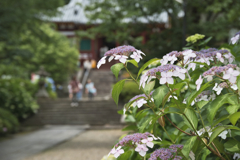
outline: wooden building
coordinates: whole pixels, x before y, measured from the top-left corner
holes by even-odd
[[[82,63],[86,59],[93,59],[97,61],[100,59],[107,50],[115,47],[118,46],[118,42],[110,42],[112,43],[107,42],[105,37],[99,37],[94,39],[90,39],[82,36],[80,40],[76,34],[76,31],[80,31],[79,30],[83,31],[89,28],[90,27],[94,27],[94,23],[90,25],[86,23],[89,21],[84,12],[84,6],[87,6],[89,2],[88,0],[71,0],[68,4],[62,7],[58,8],[58,9],[61,14],[55,17],[48,19],[50,21],[55,23],[57,27],[57,30],[62,34],[68,37],[71,42],[79,49],[79,59]],[[163,22],[159,24],[159,28],[152,28],[152,31],[165,29],[168,22],[167,14],[164,13],[159,15],[160,21]],[[142,33],[143,39],[142,43],[146,43],[148,35],[145,34],[147,33]],[[147,20],[140,16],[140,20],[147,25]],[[105,66],[108,67],[108,66],[110,65]]]

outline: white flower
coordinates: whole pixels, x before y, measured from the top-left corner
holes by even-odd
[[[170,95],[167,101],[169,102],[171,98],[173,98],[177,100],[179,99],[175,96]]]
[[[136,106],[138,106],[138,108],[142,107],[144,103],[145,105],[147,102],[147,101],[143,99],[140,99],[138,100],[133,103],[134,108]]]
[[[219,84],[215,83],[215,87],[214,85],[213,90],[217,92],[217,94],[218,96],[221,92],[223,88],[219,87],[221,86],[216,86]]]
[[[111,62],[114,58],[113,54],[112,56],[109,57],[108,61]]]
[[[141,85],[144,89],[147,79],[148,81],[148,77],[146,73],[141,76],[139,88],[140,88]]]
[[[146,138],[148,139],[144,139],[140,141],[148,146],[148,147],[153,148],[154,145],[152,141],[153,141],[153,138],[151,137]]]
[[[146,83],[148,84],[152,79],[156,78],[156,76],[149,76],[149,77]]]
[[[226,54],[224,56],[227,60],[228,58],[229,63],[232,63],[234,59],[233,55],[230,53]]]
[[[195,160],[195,154],[191,151],[190,150],[189,157],[192,159],[190,160]]]
[[[234,90],[238,90],[238,88],[236,84],[234,84],[230,87]]]
[[[203,81],[202,76],[201,78],[201,74],[199,78],[195,83],[197,86],[196,90],[197,88],[197,92],[200,88]]]
[[[166,84],[164,83],[173,84],[174,82],[174,81],[172,77],[173,76],[173,72],[161,72],[160,84]]]
[[[213,80],[213,75],[208,75],[203,78],[207,78],[207,80],[208,82]]]
[[[231,38],[232,45],[233,44],[235,44],[239,39],[239,34],[237,34],[237,35]]]
[[[217,135],[223,139],[226,139],[228,131],[226,130],[224,130],[221,134]]]
[[[232,83],[235,83],[237,79],[237,77],[240,73],[239,71],[235,70],[234,70],[231,68],[229,68],[223,76],[223,79],[227,79],[228,80]]]
[[[137,148],[136,146],[135,151],[139,152],[139,153],[143,158],[145,156],[147,151],[148,151],[148,147],[147,149],[146,144],[137,144]]]
[[[113,154],[115,158],[119,157],[120,155],[124,153],[124,150],[120,148],[122,147],[120,145],[116,150],[115,147],[112,149],[108,155],[109,156],[111,154]]]
[[[143,54],[145,57],[145,54],[140,50],[136,50],[136,51],[139,55]]]
[[[195,55],[197,54],[193,53],[193,50],[187,50],[183,52],[184,58],[184,59],[186,62],[189,58],[193,58],[197,56]]]
[[[208,125],[207,127],[203,128],[198,131],[197,132],[199,136],[200,136],[205,133],[207,132],[210,137],[212,134],[211,129]],[[205,129],[206,129],[206,130],[205,131]]]
[[[97,67],[98,69],[101,65],[106,63],[106,56],[105,56],[103,57],[102,57],[99,61],[97,65]]]
[[[119,60],[121,63],[125,64],[128,57],[124,55],[116,55],[115,58],[115,60]]]
[[[132,58],[137,62],[141,61],[139,60],[142,59],[141,55],[136,52],[132,52],[134,53],[130,56]]]
[[[234,153],[233,159],[236,160],[234,159],[238,160],[240,158],[240,154],[238,153]]]
[[[208,101],[212,100],[216,99],[216,95],[214,93],[210,95],[208,100],[210,100]]]
[[[173,76],[178,77],[183,80],[185,79],[185,73],[188,71],[186,69],[182,69],[176,68],[176,69],[173,74]]]
[[[170,59],[171,62],[169,63],[173,64],[177,59],[174,54],[172,57],[171,55],[171,61]]]
[[[224,59],[221,54],[222,53],[216,53],[216,57],[220,62],[224,63]]]
[[[169,61],[173,60],[172,59],[171,55],[170,57],[169,54],[166,55],[162,57],[164,58],[160,60],[161,65],[166,65],[168,62]]]
[[[163,140],[159,137],[155,137],[153,134],[149,134],[153,137],[154,140],[158,140],[162,141]]]
[[[204,63],[205,63],[205,60],[202,58],[201,58],[197,60],[197,62]],[[201,68],[205,65],[200,65],[200,69]]]
[[[184,99],[182,103],[185,104],[186,104],[186,99]]]
[[[192,69],[192,71],[194,71],[196,67],[196,63],[192,63],[188,64],[188,69],[187,67],[188,70]]]
[[[208,96],[206,95],[202,96],[201,97],[199,100],[200,101],[208,101]]]

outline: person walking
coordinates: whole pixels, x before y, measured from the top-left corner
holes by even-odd
[[[95,87],[94,88],[94,83],[90,81],[92,80],[90,79],[89,78],[85,87],[85,93],[88,94],[88,97],[91,101],[94,97],[95,96],[96,96],[97,91]]]
[[[77,107],[78,105],[78,100],[82,99],[81,98],[82,87],[81,83],[77,82],[76,77],[77,76],[73,76],[71,81],[70,82],[68,86],[69,93],[69,97],[71,101],[71,106],[73,107]]]

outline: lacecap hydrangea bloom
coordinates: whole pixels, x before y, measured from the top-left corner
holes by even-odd
[[[108,60],[109,62],[113,60],[113,59],[118,60],[122,63],[125,64],[129,56],[137,62],[139,62],[142,57],[141,55],[145,55],[142,51],[138,50],[132,46],[128,45],[122,45],[124,46],[119,46],[108,51],[104,54],[104,58],[103,56],[99,61],[97,65],[97,68],[100,68],[101,65],[106,63],[106,59],[108,56]]]
[[[231,42],[232,44],[236,44],[239,40],[240,36],[240,31],[238,32],[231,38]]]
[[[110,152],[109,155],[113,154],[116,158],[125,152],[124,151],[122,148],[123,147],[133,147],[137,153],[138,152],[143,158],[145,156],[147,151],[149,150],[148,147],[151,148],[153,148],[154,145],[153,140],[161,140],[161,138],[157,137],[156,138],[153,134],[146,132],[144,133],[137,133],[130,135],[128,135],[121,139],[114,147]]]
[[[172,145],[168,148],[163,148],[155,150],[150,156],[149,160],[157,160],[159,158],[162,160],[167,160],[171,159],[176,160],[181,160],[182,158],[182,157],[177,155],[178,151],[179,153],[183,147],[183,145]]]

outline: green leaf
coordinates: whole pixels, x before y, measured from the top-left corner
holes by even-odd
[[[138,73],[138,76],[136,77],[140,77],[139,76],[146,67],[149,67],[147,66],[154,62],[160,59],[156,58],[153,58],[155,59],[152,59],[145,63],[140,69]]]
[[[163,85],[164,86],[161,86],[156,89],[155,90],[152,95],[152,96],[154,100],[154,104],[155,102],[156,107],[159,107],[161,104],[166,94],[168,93],[169,89],[168,90],[167,86]]]
[[[199,46],[207,44],[212,38],[213,37],[210,37],[208,38],[202,42],[198,44],[200,45]]]
[[[232,140],[228,140],[224,145],[225,149],[231,152],[238,152],[239,154],[240,148],[240,143],[238,141],[231,139]]]
[[[217,120],[215,122],[214,120],[214,124],[213,122],[211,126],[213,127],[217,125],[221,122],[229,118],[230,115],[227,115],[223,116]]]
[[[238,76],[237,81],[238,90],[240,90],[240,76]]]
[[[229,94],[225,94],[225,95],[220,96],[216,98],[216,99],[209,103],[208,104],[207,109],[208,107],[208,117],[207,117],[210,123],[211,121],[211,124],[218,110],[223,104],[227,103],[227,99],[229,96]]]
[[[222,126],[219,126],[215,128],[214,127],[213,131],[212,135],[211,135],[209,143],[211,143],[219,134],[225,130],[226,130],[226,127]]]
[[[233,105],[239,104],[238,103],[238,96],[236,95],[231,95],[230,97],[229,95],[228,102],[229,103]]]
[[[156,117],[154,118],[152,116],[150,117],[146,120],[145,121],[144,123],[140,125],[139,130],[140,133],[142,133],[145,129],[148,125],[149,126],[150,121],[154,122],[158,119]],[[153,119],[157,119],[155,121]]]
[[[191,150],[194,145],[197,138],[197,136],[193,136],[189,138],[186,142],[182,150],[181,151],[184,156],[188,158],[189,156],[189,154]]]
[[[118,76],[121,69],[124,68],[124,64],[122,63],[116,63],[118,64],[113,64],[115,65],[111,66],[111,70],[115,76],[117,80],[118,78]]]
[[[155,81],[152,81],[150,82],[149,83],[145,85],[144,91],[145,91],[148,96],[153,89],[155,85]]]
[[[227,107],[226,106],[226,110],[227,110],[229,114],[233,114],[238,111],[238,110],[240,107],[240,105],[236,104],[237,105],[231,105]]]
[[[188,108],[191,104],[194,99],[195,101],[195,98],[207,88],[212,85],[210,84],[211,82],[211,81],[201,86],[201,88],[197,91],[195,91],[188,97],[187,102],[187,106]]]
[[[229,119],[232,124],[235,125],[237,121],[240,117],[240,112],[237,112],[235,113],[231,115],[230,115]]]
[[[131,130],[134,131],[138,130],[138,127],[134,124],[130,125],[129,125],[123,128],[122,131],[127,131]]]
[[[219,134],[225,130],[229,129],[240,130],[240,128],[239,128],[235,126],[229,126],[231,125],[227,126],[219,126],[215,128],[214,128],[212,132],[213,132],[210,138],[209,144],[210,143],[219,135]]]
[[[184,121],[186,125],[187,125],[194,130],[195,129],[197,129],[198,123],[198,119],[194,110],[190,108],[185,108],[184,112],[186,116],[186,117],[183,116]],[[186,118],[187,116],[188,120]],[[190,120],[190,124],[189,122]]]
[[[177,83],[174,85],[170,87],[173,89],[178,89],[175,91],[177,95],[178,97],[181,91],[182,88],[184,88],[182,87],[186,85],[186,82],[180,82],[182,83]]]
[[[126,61],[131,63],[138,68],[138,63],[134,60],[128,60]]]
[[[200,101],[196,103],[198,104],[197,105],[199,108],[200,109],[206,105],[209,101]]]
[[[133,152],[133,150],[127,150],[129,151],[125,152],[118,157],[117,160],[129,160]]]
[[[119,97],[120,94],[123,88],[124,84],[127,79],[124,79],[118,82],[113,86],[112,93],[112,97],[116,104],[118,105]]]

